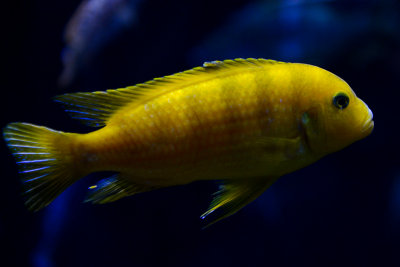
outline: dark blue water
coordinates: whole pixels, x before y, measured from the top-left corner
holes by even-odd
[[[0,240],[3,246],[0,265],[45,267],[62,266],[400,266],[400,159],[399,155],[400,5],[398,1],[304,1],[246,1],[242,0],[224,1],[122,1],[122,12],[111,5],[81,32],[82,43],[66,44],[63,40],[65,28],[81,1],[44,1],[15,2],[3,10],[9,17],[3,16],[3,42],[6,46],[3,57],[1,127],[12,121],[25,121],[65,131],[86,132],[91,130],[68,117],[51,98],[65,92],[102,90],[127,86],[201,65],[205,61],[242,57],[258,57],[317,65],[329,70],[343,78],[369,106],[374,113],[375,129],[371,136],[304,169],[280,179],[258,199],[235,215],[204,230],[198,216],[207,209],[212,194],[217,188],[213,183],[203,182],[141,194],[106,205],[82,204],[86,191],[99,177],[94,175],[73,185],[46,209],[36,213],[27,212],[20,194],[21,186],[13,160],[3,141],[0,152],[2,169],[1,184]],[[68,45],[76,53],[74,75],[60,84],[60,75],[66,67],[60,58]]]

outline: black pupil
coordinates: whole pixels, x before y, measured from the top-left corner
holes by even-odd
[[[349,103],[349,99],[348,96],[343,93],[340,93],[334,97],[333,102],[333,103],[337,108],[342,109],[346,108],[347,107]]]

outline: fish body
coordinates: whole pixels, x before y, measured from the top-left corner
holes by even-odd
[[[260,86],[255,81],[261,79],[264,74],[262,69],[248,68],[248,72],[222,77],[218,77],[212,74],[207,77],[201,77],[201,81],[188,85],[181,89],[173,90],[140,104],[133,102],[114,114],[107,122],[107,126],[95,132],[82,136],[82,149],[92,155],[96,155],[97,160],[93,161],[93,171],[98,171],[105,166],[110,170],[130,173],[131,179],[151,181],[153,179],[167,183],[186,183],[194,180],[257,177],[265,175],[281,175],[285,172],[292,172],[293,168],[287,169],[277,165],[287,164],[280,159],[282,151],[275,151],[274,157],[271,158],[275,138],[295,139],[302,134],[298,126],[300,119],[293,110],[296,95],[288,85],[280,84],[281,91],[271,94],[272,88],[277,87],[277,81]],[[272,147],[261,150],[263,139],[270,139],[266,145]],[[303,152],[291,157],[305,156]],[[116,151],[112,156],[108,151]]]
[[[85,134],[63,133],[28,124],[12,123],[4,129],[5,137],[18,162],[28,161],[22,168],[23,180],[33,189],[28,195],[27,206],[35,210],[47,205],[70,184],[90,173],[101,171],[114,171],[116,175],[103,180],[93,187],[87,200],[96,203],[106,203],[137,193],[162,187],[185,184],[199,180],[222,180],[222,186],[203,218],[215,211],[220,210],[213,222],[231,215],[258,196],[278,178],[303,167],[368,135],[373,129],[372,113],[345,82],[334,74],[314,66],[296,63],[286,63],[261,59],[238,59],[232,60],[208,62],[201,67],[134,86],[103,92],[65,94],[55,99],[64,104],[73,117],[91,126],[104,126],[98,130]],[[22,148],[27,142],[33,142],[37,148]],[[40,151],[48,151],[51,158],[40,156]],[[36,169],[31,164],[39,164]],[[17,154],[22,151],[29,154]]]

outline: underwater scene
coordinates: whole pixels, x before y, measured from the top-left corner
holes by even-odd
[[[185,266],[400,266],[400,143],[399,139],[400,55],[400,2],[395,0],[243,0],[221,1],[84,0],[54,1],[9,2],[4,9],[3,91],[1,125],[2,206],[0,216],[1,266],[63,267],[72,266]]]

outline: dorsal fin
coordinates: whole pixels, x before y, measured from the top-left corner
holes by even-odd
[[[216,73],[220,76],[224,74],[230,75],[236,72],[243,72],[243,68],[247,69],[269,64],[283,63],[272,60],[248,58],[249,59],[236,58],[238,59],[232,60],[205,62],[202,67],[198,67],[171,75],[160,78],[156,78],[147,82],[124,88],[104,91],[74,93],[57,96],[55,100],[62,103],[66,107],[66,111],[70,113],[72,117],[79,120],[85,124],[91,126],[98,127],[106,125],[109,117],[116,111],[127,104],[135,102],[139,105],[166,93],[183,88],[190,85],[211,79],[216,77]]]

